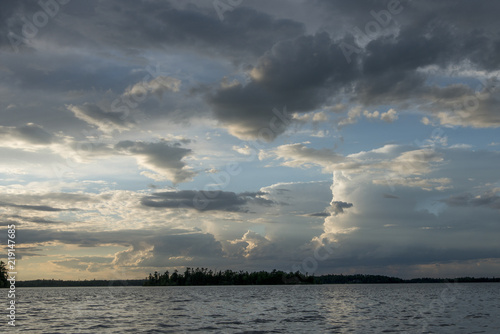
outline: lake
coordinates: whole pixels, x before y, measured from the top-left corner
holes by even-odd
[[[16,328],[8,326],[5,308],[1,327],[9,332],[38,333],[186,333],[194,332],[209,333],[423,333],[500,333],[500,283],[441,283],[437,284],[327,285],[279,286],[133,287],[18,288],[16,295]],[[2,289],[2,300],[6,301],[6,290]]]

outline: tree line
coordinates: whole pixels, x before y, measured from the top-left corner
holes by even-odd
[[[175,270],[171,273],[167,270],[162,274],[156,271],[148,276],[143,284],[146,286],[179,286],[202,285],[270,285],[293,284],[375,284],[406,283],[435,283],[458,282],[464,283],[469,282],[500,282],[500,278],[490,278],[484,277],[480,278],[468,277],[463,277],[451,279],[447,278],[425,278],[403,279],[394,277],[379,275],[369,275],[357,274],[353,275],[333,274],[317,276],[305,274],[298,272],[286,272],[274,269],[270,272],[262,271],[255,272],[226,270],[224,271],[215,271],[204,268],[191,268],[187,267],[183,273]]]
[[[15,283],[17,287],[75,287],[108,286],[143,286],[145,281],[144,279],[132,280],[95,280],[97,279],[89,280],[66,280],[44,279],[38,279],[36,280],[19,281]]]
[[[156,286],[177,285],[181,286],[190,285],[267,285],[290,284],[314,284],[314,276],[304,275],[298,271],[294,273],[281,271],[275,269],[270,272],[262,271],[255,272],[226,270],[224,271],[215,271],[204,268],[193,268],[187,267],[183,274],[175,270],[171,273],[168,270],[162,274],[155,271],[154,274],[149,274],[144,285],[149,286]]]

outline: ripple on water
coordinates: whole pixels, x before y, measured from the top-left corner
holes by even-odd
[[[211,332],[218,333],[262,333],[347,332],[360,333],[379,332],[492,333],[500,333],[500,318],[494,315],[499,308],[500,292],[500,283],[482,284],[459,284],[460,289],[451,289],[445,284],[352,285],[292,286],[194,287],[119,287],[99,288],[95,287],[77,288],[20,288],[19,292],[18,329],[24,332],[43,333],[153,333]],[[438,299],[446,291],[446,301]]]

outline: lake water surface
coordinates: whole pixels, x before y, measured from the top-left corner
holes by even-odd
[[[2,333],[188,333],[194,332],[209,333],[470,333],[500,333],[500,283],[450,283],[444,284],[321,285],[297,286],[222,286],[200,287],[118,287],[18,288],[16,295],[16,328],[7,326],[5,304],[2,322]],[[6,291],[2,290],[2,300],[6,300]]]

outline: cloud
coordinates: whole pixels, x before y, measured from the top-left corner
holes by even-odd
[[[43,211],[48,212],[72,211],[76,211],[80,209],[75,208],[71,208],[67,209],[57,208],[49,206],[43,205],[33,205],[17,204],[2,202],[0,202],[0,207],[10,207],[23,210]]]
[[[430,191],[433,190],[443,190],[451,188],[452,180],[449,178],[434,178],[428,179],[417,177],[402,177],[398,178],[377,179],[371,181],[375,184],[385,184],[391,186],[395,185],[409,187],[415,187]]]
[[[53,264],[67,268],[78,271],[82,271],[86,270],[89,266],[90,263],[85,263],[78,259],[67,259],[63,260],[57,260],[51,261]]]
[[[331,181],[312,181],[310,182],[296,182],[278,183],[259,189],[265,193],[265,198],[280,204],[267,210],[261,214],[267,225],[265,231],[266,237],[276,243],[276,248],[285,249],[284,252],[296,252],[306,241],[308,236],[313,237],[317,232],[321,220],[317,217],[323,217],[330,214],[329,208],[332,198],[330,189]]]
[[[118,266],[139,266],[143,262],[148,260],[153,256],[152,251],[154,250],[154,246],[149,244],[146,242],[140,242],[134,243],[131,247],[123,251],[117,252],[112,262],[113,265]]]
[[[110,245],[118,245],[128,247],[123,251],[119,251],[114,254],[114,258],[92,259],[73,259],[69,264],[79,264],[82,270],[92,264],[107,262],[116,267],[163,267],[173,265],[171,258],[182,257],[193,257],[195,265],[201,266],[206,258],[217,263],[224,255],[221,244],[211,234],[175,229],[162,229],[153,231],[135,230],[101,231],[97,232],[81,231],[57,231],[26,229],[18,236],[23,244],[36,244],[56,241],[64,244],[75,245],[82,247],[92,247]],[[82,266],[81,262],[87,263]],[[107,266],[103,269],[111,267]]]
[[[121,141],[114,146],[115,150],[119,153],[135,157],[140,166],[151,170],[155,173],[143,172],[144,175],[158,181],[165,180],[170,180],[175,184],[191,180],[197,173],[191,170],[186,164],[183,159],[191,154],[192,150],[181,147],[181,143],[172,143],[165,140],[161,140],[157,142],[125,141]]]
[[[446,204],[453,207],[485,207],[493,209],[500,209],[500,197],[494,191],[475,196],[470,193],[465,193],[463,194],[450,196],[449,198],[442,200]]]
[[[57,140],[54,135],[46,131],[39,125],[33,123],[29,123],[25,125],[17,127],[0,126],[0,138],[1,142],[0,145],[4,147],[21,148],[38,148],[49,145]]]
[[[445,194],[434,189],[424,190],[419,187],[409,188],[395,186],[393,197],[400,198],[392,205],[387,202],[387,196],[379,196],[388,189],[387,185],[371,183],[369,175],[335,172],[332,188],[333,197],[338,201],[353,203],[352,207],[341,214],[325,217],[324,233],[312,240],[318,244],[328,244],[336,249],[322,265],[344,268],[354,267],[368,271],[372,271],[382,267],[397,266],[400,275],[412,265],[423,265],[433,263],[448,263],[456,261],[478,260],[499,256],[494,238],[489,235],[498,233],[499,225],[494,223],[497,206],[495,195],[476,197],[478,202],[473,202],[474,196],[454,196],[442,201],[450,206],[439,204]],[[477,208],[474,212],[463,207],[472,206]],[[471,172],[463,169],[462,174]]]
[[[29,222],[37,224],[48,225],[53,225],[66,224],[68,223],[63,221],[59,221],[43,218],[45,217],[35,217],[37,216],[32,217],[16,215],[8,215],[9,218],[16,219],[16,224],[21,224],[25,222]],[[66,210],[38,210],[40,209],[34,211],[38,211],[53,212],[68,211]],[[79,211],[77,210],[72,210],[75,211]],[[2,205],[1,203],[0,206]]]
[[[188,144],[192,140],[178,136],[170,136],[174,141],[164,139],[154,142],[150,142],[123,140],[113,144],[112,138],[102,137],[92,137],[80,140],[59,133],[55,135],[48,132],[38,125],[30,123],[25,126],[17,127],[10,127],[0,126],[0,139],[3,139],[0,146],[10,149],[18,149],[28,152],[53,153],[48,158],[46,153],[43,160],[37,157],[27,156],[39,163],[43,161],[47,166],[52,174],[59,168],[70,170],[74,168],[76,163],[89,163],[98,158],[109,158],[122,155],[133,156],[141,167],[151,170],[142,172],[142,174],[158,181],[169,180],[175,183],[186,182],[192,179],[198,173],[192,170],[183,160],[193,153],[191,149],[183,148],[181,144]],[[118,129],[109,125],[105,119],[101,119],[103,129],[110,131]],[[20,156],[15,151],[8,151],[14,160]],[[80,110],[78,106],[72,108]]]
[[[362,107],[360,106],[355,106],[348,110],[347,117],[345,117],[341,118],[338,123],[339,126],[343,126],[356,123],[358,118],[360,117],[362,111]],[[365,115],[365,117],[369,118],[373,115],[372,114],[368,114],[371,116]],[[376,116],[377,118],[378,116],[378,112],[377,112]]]
[[[140,99],[145,98],[147,94],[154,94],[160,97],[167,91],[179,92],[181,83],[181,80],[173,77],[163,76],[159,76],[147,82],[140,82],[127,89],[123,95],[126,96],[133,96],[140,97]]]
[[[174,47],[190,51],[194,50],[199,51],[203,50],[213,56],[225,53],[232,56],[256,55],[260,54],[279,40],[293,38],[304,31],[303,24],[289,19],[279,19],[257,10],[243,6],[239,6],[233,10],[224,13],[224,20],[220,20],[212,4],[205,4],[197,2],[186,2],[168,1],[160,3],[129,1],[112,1],[104,3],[96,1],[83,5],[75,3],[65,5],[65,17],[59,17],[59,29],[51,29],[45,26],[44,37],[51,37],[54,42],[63,41],[73,46],[96,48],[100,45],[110,45],[117,49],[127,50],[134,49],[162,49]],[[27,16],[40,8],[33,4],[23,6],[10,3],[4,5],[6,11],[5,18],[10,24],[13,32],[21,34],[22,21],[13,13],[23,14]],[[128,10],[117,10],[117,5],[123,6]],[[64,25],[69,21],[73,25]],[[98,27],[105,27],[104,31]]]
[[[497,234],[500,226],[496,224],[499,206],[498,188],[491,182],[495,163],[500,158],[497,152],[440,149],[439,153],[447,163],[430,168],[423,168],[421,175],[393,180],[377,180],[369,173],[359,173],[348,170],[338,170],[333,172],[332,195],[332,203],[353,204],[348,210],[343,209],[342,213],[325,217],[322,234],[312,239],[314,245],[328,245],[335,250],[322,265],[354,271],[364,270],[370,272],[379,268],[386,270],[392,265],[401,276],[413,266],[425,266],[434,263],[447,264],[455,262],[460,263],[475,260],[479,263],[499,256],[493,235]],[[356,154],[365,159],[393,151],[395,147]],[[474,194],[470,192],[471,183],[479,190]],[[428,156],[426,160],[433,160],[432,156]]]
[[[398,119],[397,112],[393,109],[389,109],[387,112],[383,113],[380,114],[380,119],[386,122],[391,123]]]
[[[156,266],[161,267],[178,265],[177,259],[181,258],[181,267],[190,262],[195,266],[201,266],[208,261],[212,262],[217,262],[222,261],[224,254],[221,243],[215,239],[213,235],[208,233],[185,233],[176,235],[168,234],[163,234],[153,238],[151,242],[154,246],[151,257],[141,262],[142,266]]]
[[[292,117],[295,121],[304,122],[302,123],[311,122],[315,124],[328,121],[328,116],[326,112],[325,111],[322,111],[318,112],[313,112],[305,114],[294,113]]]
[[[240,239],[231,240],[227,243],[225,247],[227,252],[234,257],[241,257],[253,260],[260,260],[272,257],[273,254],[276,250],[276,245],[273,244],[272,241],[258,233],[253,231],[248,230]]]
[[[67,104],[66,108],[70,111],[78,118],[106,133],[129,131],[138,125],[139,121],[144,122],[155,113],[157,108],[161,107],[161,101],[167,92],[171,92],[176,93],[180,91],[182,80],[173,77],[163,75],[158,65],[155,71],[148,67],[146,76],[140,81],[126,87],[123,93],[115,97],[110,103],[105,99],[98,103],[86,103],[76,106]],[[150,97],[156,97],[156,102],[151,101]],[[139,73],[147,71],[130,71]],[[145,112],[141,109],[146,109],[148,113]],[[152,75],[156,75],[156,77],[151,78]]]
[[[127,114],[123,112],[113,111],[106,111],[96,104],[86,103],[80,106],[67,105],[67,109],[72,112],[73,112],[75,116],[91,125],[95,126],[104,132],[111,132],[115,130],[120,131],[129,130],[135,125],[134,121],[130,120]]]
[[[447,125],[478,128],[495,128],[500,126],[500,117],[494,112],[500,105],[500,96],[498,90],[498,76],[492,76],[481,81],[475,80],[479,86],[477,91],[472,87],[462,84],[456,84],[445,87],[432,87],[428,88],[424,95],[431,103],[428,110],[433,119],[443,125]],[[424,124],[430,124],[431,122],[427,117]]]
[[[100,49],[103,44],[118,52],[130,54],[138,50],[188,52],[228,59],[236,65],[247,64],[234,85],[221,85],[209,90],[205,97],[218,121],[238,138],[257,139],[261,129],[268,128],[274,116],[271,110],[287,106],[291,112],[307,113],[341,99],[368,107],[400,105],[403,113],[411,102],[444,124],[479,127],[497,127],[499,123],[495,112],[499,96],[484,91],[476,112],[458,109],[447,111],[438,107],[451,101],[439,101],[440,90],[451,88],[454,84],[445,86],[433,85],[434,72],[455,69],[446,76],[460,80],[473,77],[471,70],[482,71],[489,75],[498,69],[500,62],[497,51],[500,47],[499,38],[492,33],[499,25],[486,21],[479,22],[472,17],[490,17],[498,5],[472,6],[466,2],[455,3],[450,15],[447,1],[440,4],[424,1],[418,5],[410,1],[401,1],[402,12],[395,15],[387,26],[381,27],[380,33],[364,37],[355,32],[354,27],[364,29],[367,22],[376,20],[369,12],[386,9],[387,4],[382,1],[362,1],[357,8],[338,2],[317,1],[312,7],[299,2],[292,5],[302,13],[286,12],[294,19],[284,19],[270,14],[277,5],[243,4],[225,13],[222,22],[211,5],[196,3],[182,4],[171,1],[162,3],[125,1],[126,10],[117,10],[117,1],[97,2],[88,5],[76,4],[65,5],[65,13],[54,20],[36,37],[40,42],[32,47],[39,48],[48,45],[68,45],[75,49]],[[81,54],[77,60],[85,64],[78,73],[79,80],[69,80],[77,71],[65,64],[43,68],[15,69],[33,75],[32,80],[22,79],[23,84],[39,85],[47,82],[47,75],[65,78],[46,85],[75,90],[90,89],[96,83],[105,83],[97,89],[105,90],[129,87],[129,92],[141,89],[160,95],[159,87],[176,91],[180,87],[170,77],[167,86],[158,82],[164,75],[145,83],[130,85],[132,77],[125,67],[112,71],[121,75],[117,78],[107,73],[97,80],[103,66],[89,61],[89,57]],[[102,107],[92,104],[71,104],[76,116],[102,129],[124,131],[133,125]],[[10,1],[3,4],[2,13],[7,29],[19,33],[23,23],[20,18],[41,9],[38,5],[25,3],[15,4]],[[348,62],[341,49],[342,42],[356,47],[355,60]],[[392,122],[398,117],[393,111],[378,114],[383,121]],[[267,139],[272,140],[283,132],[289,124],[281,124]],[[462,88],[462,93],[451,99],[457,100],[468,97]],[[207,108],[200,107],[200,111],[189,115],[197,117]],[[306,13],[315,13],[315,21],[308,18]],[[469,29],[480,24],[489,29]]]
[[[309,168],[317,166],[322,167],[323,173],[330,173],[334,171],[339,171],[364,172],[372,174],[382,174],[392,179],[397,179],[411,175],[420,175],[428,172],[432,169],[434,165],[441,163],[443,159],[441,154],[435,150],[430,148],[423,148],[407,147],[400,145],[386,145],[380,148],[365,152],[364,151],[344,156],[340,155],[329,149],[317,149],[308,147],[302,143],[282,145],[260,154],[261,159],[272,157],[278,160],[282,160],[281,166],[305,168]]]
[[[240,154],[248,156],[254,154],[255,154],[255,150],[249,146],[247,145],[242,146],[244,147],[234,146],[233,145],[232,149]]]
[[[289,124],[290,120],[278,120],[280,124],[272,124],[276,117],[272,112],[273,108],[280,108],[284,106],[291,112],[308,112],[322,105],[333,92],[337,89],[351,66],[345,63],[341,51],[335,47],[328,34],[320,33],[313,36],[301,36],[293,40],[282,41],[273,46],[270,50],[263,55],[249,73],[250,80],[247,84],[236,83],[228,87],[223,86],[207,96],[207,101],[212,107],[216,119],[228,127],[230,133],[241,139],[255,139],[260,137],[262,129],[271,128],[270,141],[283,132]]]
[[[319,213],[314,213],[308,214],[308,216],[315,217],[327,217],[331,215],[330,213],[326,212],[317,212]]]
[[[362,113],[362,106],[358,105],[350,109],[348,113],[347,112],[347,117],[340,118],[337,125],[342,126],[356,123],[361,116],[361,115],[365,116],[368,120],[377,120],[379,119],[388,123],[391,123],[398,119],[397,113],[394,109],[390,109],[386,112],[380,113],[378,110],[371,112],[365,109]]]
[[[337,214],[344,213],[344,209],[350,208],[354,205],[351,203],[350,203],[339,201],[332,201],[330,211],[331,209],[332,213]]]
[[[229,132],[241,139],[257,139],[261,130],[268,128],[273,116],[271,112],[273,107],[284,105],[292,112],[311,112],[316,108],[326,105],[332,97],[342,93],[350,97],[351,101],[362,106],[378,106],[390,104],[406,109],[409,102],[416,102],[424,112],[432,113],[444,124],[479,127],[498,127],[495,110],[496,98],[489,96],[480,102],[481,107],[473,112],[464,113],[458,109],[448,112],[434,112],[443,102],[436,99],[438,95],[444,95],[439,91],[453,89],[453,85],[438,87],[427,82],[433,76],[425,69],[433,66],[443,70],[452,65],[458,66],[460,72],[466,70],[454,55],[461,54],[468,58],[470,66],[478,69],[493,68],[491,61],[477,56],[470,45],[453,45],[452,40],[472,41],[469,31],[457,29],[453,30],[451,21],[437,26],[433,18],[426,18],[424,23],[410,20],[396,28],[390,33],[376,35],[364,45],[357,45],[353,33],[349,32],[339,39],[334,39],[326,33],[320,33],[313,36],[300,36],[293,40],[279,42],[261,57],[249,73],[249,80],[245,83],[236,82],[229,86],[222,86],[207,97],[217,119],[228,128]],[[380,119],[390,123],[399,118],[394,107],[385,112],[365,112],[366,117]],[[339,47],[348,42],[359,50],[356,62],[346,60]],[[341,119],[339,125],[352,124],[360,114],[360,110],[353,108],[347,118]],[[485,46],[498,44],[491,37],[480,33]],[[287,125],[276,129],[270,140],[283,132]],[[455,98],[463,99],[467,90],[463,90]],[[349,9],[341,4],[336,4],[341,8]],[[415,7],[410,3],[404,3],[409,7]]]
[[[183,209],[188,208],[195,209],[199,211],[224,211],[247,212],[249,209],[248,205],[258,205],[269,206],[275,203],[263,197],[264,193],[258,192],[250,193],[252,192],[239,193],[219,191],[206,191],[180,190],[182,191],[159,192],[152,195],[143,197],[141,201],[142,205],[148,207],[176,209]]]
[[[294,144],[290,144],[282,145],[265,153],[261,154],[261,158],[271,157],[274,156],[280,159],[283,159],[282,166],[308,168],[317,165],[327,168],[327,167],[337,163],[341,163],[345,161],[346,158],[328,149],[322,149],[320,150],[308,147],[302,143],[296,143]]]
[[[360,64],[359,74],[352,72],[350,77],[353,88],[352,101],[367,106],[390,105],[399,105],[405,110],[409,104],[419,105],[421,110],[432,115],[443,124],[478,128],[499,126],[498,118],[495,112],[498,104],[498,91],[485,81],[477,92],[472,86],[479,76],[481,70],[486,77],[494,77],[500,63],[500,59],[496,54],[477,50],[488,50],[492,52],[500,47],[499,37],[489,32],[498,28],[498,24],[488,21],[478,22],[474,17],[490,16],[489,11],[495,8],[497,4],[489,6],[473,6],[463,1],[454,4],[453,15],[448,11],[450,2],[434,3],[427,1],[416,3],[408,1],[401,1],[402,12],[392,16],[392,20],[386,27],[379,25],[380,33],[366,36],[354,29],[356,27],[363,31],[367,23],[376,20],[368,13],[386,8],[386,4],[381,1],[362,1],[356,9],[334,0],[332,3],[319,2],[334,15],[340,12],[344,13],[335,24],[345,23],[336,27],[347,36],[352,36],[352,41],[344,40],[357,51],[350,56],[352,62]],[[468,81],[467,85],[452,83],[443,86],[428,83],[438,76],[444,76],[460,81],[464,79]],[[394,118],[389,113],[383,118],[388,121]],[[470,28],[478,25],[484,28],[475,30]],[[438,18],[431,13],[441,13]],[[353,28],[345,30],[346,25]],[[462,41],[456,44],[451,41]]]
[[[403,152],[390,161],[382,163],[382,166],[400,175],[419,175],[427,173],[432,167],[434,163],[438,163],[443,161],[442,155],[434,149],[422,148],[424,149],[415,149]]]

